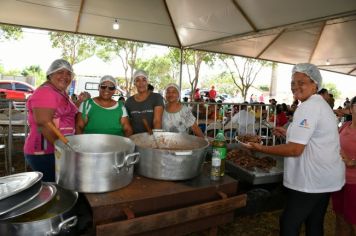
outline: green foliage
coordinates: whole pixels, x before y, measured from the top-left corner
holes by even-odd
[[[144,61],[139,59],[137,62],[137,67],[143,69],[149,73],[149,83],[153,85],[154,86],[156,90],[163,90],[169,83],[173,82],[178,83],[178,81],[174,81],[174,80],[170,74],[171,69],[172,65],[170,58],[167,56],[157,56],[155,57]]]
[[[18,40],[23,38],[23,31],[21,27],[14,26],[8,25],[0,25],[0,41],[9,40]]]
[[[36,78],[36,87],[40,85],[46,81],[46,77],[45,73],[41,68],[39,65],[32,65],[22,70],[21,75],[26,76],[31,76]]]
[[[244,100],[246,100],[247,94],[249,89],[253,84],[257,76],[261,70],[265,66],[271,66],[274,64],[269,62],[250,58],[245,58],[227,55],[219,54],[218,57],[223,63],[227,67],[227,72],[231,78],[236,87],[240,92]]]
[[[119,57],[121,64],[125,71],[125,82],[124,87],[129,96],[133,89],[133,81],[132,76],[134,71],[137,67],[137,61],[138,57],[137,57],[139,50],[145,47],[145,44],[137,42],[108,38],[97,37],[95,40],[98,46],[98,51],[97,55],[101,58],[107,61],[111,60],[116,57]]]
[[[341,93],[337,88],[337,86],[333,83],[326,83],[325,85],[324,83],[324,88],[326,88],[327,89],[329,94],[333,94],[333,95],[335,99],[339,99],[341,95]]]
[[[84,35],[68,33],[60,32],[49,32],[50,39],[52,43],[52,47],[61,49],[62,53],[62,58],[68,61],[72,65],[77,63],[95,54],[96,47],[96,43],[94,37]]]
[[[209,66],[213,66],[215,61],[216,61],[216,54],[203,51],[194,50],[188,49],[184,49],[186,50],[183,50],[182,60],[187,69],[189,82],[191,91],[195,90],[199,81],[200,70],[202,63],[204,63]],[[177,48],[170,48],[170,52],[168,56],[169,56],[171,61],[172,61],[173,68],[179,68],[180,62],[181,50]]]
[[[270,89],[268,85],[259,85],[259,87],[258,88],[262,91],[268,92]]]

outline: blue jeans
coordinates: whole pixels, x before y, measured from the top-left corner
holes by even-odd
[[[38,171],[43,173],[43,176],[42,181],[49,182],[55,182],[55,158],[54,154],[35,155],[31,155],[25,154],[25,157],[26,161],[29,165],[33,171]]]

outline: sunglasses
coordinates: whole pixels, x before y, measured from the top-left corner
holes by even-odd
[[[99,85],[100,89],[104,90],[108,88],[110,91],[113,91],[117,88],[114,86],[100,85],[100,87]]]

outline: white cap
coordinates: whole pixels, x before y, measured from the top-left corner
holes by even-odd
[[[141,77],[139,76],[146,78],[147,82],[148,81],[148,77],[147,73],[143,70],[139,69],[140,70],[136,70],[133,76],[134,80],[135,81],[137,77]]]
[[[294,66],[292,70],[292,75],[294,75],[294,73],[298,72],[306,74],[307,76],[317,84],[318,90],[322,88],[322,78],[319,70],[315,65],[308,63],[299,63]]]
[[[73,69],[69,62],[63,59],[58,59],[54,61],[53,61],[47,71],[46,74],[47,77],[52,74],[62,69],[65,69],[70,72],[74,75]]]
[[[168,88],[172,87],[176,89],[179,95],[180,98],[180,89],[178,85],[174,83],[171,83],[167,85],[165,89],[165,93],[166,93]]]
[[[115,87],[117,86],[117,82],[115,78],[113,76],[109,75],[106,75],[102,77],[100,81],[100,84],[102,84],[102,83],[107,81],[113,83]]]

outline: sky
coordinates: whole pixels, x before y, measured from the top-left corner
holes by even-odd
[[[17,69],[21,70],[30,65],[39,65],[45,72],[52,61],[60,57],[60,50],[52,48],[47,31],[24,28],[24,38],[18,41],[12,41],[0,42],[0,63],[4,66],[5,70]],[[321,71],[324,83],[335,83],[337,87],[342,93],[341,101],[348,97],[350,98],[356,95],[356,77],[343,75],[343,74]],[[284,64],[279,64],[278,69],[278,76],[277,94],[290,97],[290,82],[292,66]],[[256,81],[256,85],[260,84],[265,85],[269,85],[269,83],[271,72],[269,68],[260,73]],[[167,48],[160,46],[153,46],[149,52],[145,52],[140,56],[163,54],[167,52]],[[202,78],[216,74],[220,73],[217,68],[211,69],[204,66],[201,73]],[[118,70],[118,61],[114,61],[108,64],[112,75],[116,76],[122,72]]]

